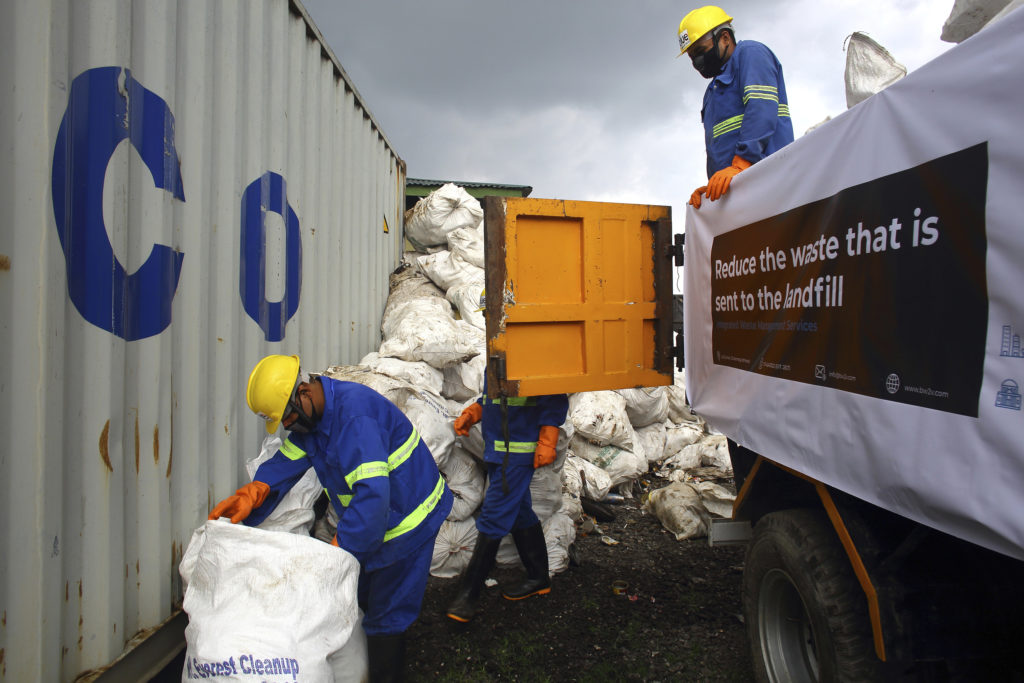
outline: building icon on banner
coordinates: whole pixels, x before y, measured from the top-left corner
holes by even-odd
[[[1019,358],[1024,358],[1024,351],[1021,347],[1021,338],[1019,334],[1013,334],[1011,325],[1004,325],[1002,332],[1002,339],[1000,352],[1000,356]]]
[[[995,405],[997,407],[1021,411],[1022,399],[1018,385],[1013,379],[1007,379],[1002,384],[996,398]]]

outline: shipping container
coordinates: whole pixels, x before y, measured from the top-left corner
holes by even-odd
[[[4,443],[0,451],[0,681],[64,681],[92,679],[107,669],[110,680],[142,680],[183,647],[179,561],[192,533],[216,501],[230,494],[244,478],[244,461],[257,455],[265,431],[243,401],[248,371],[266,353],[298,353],[308,369],[352,363],[378,347],[389,274],[401,261],[405,166],[303,7],[296,0],[89,0],[9,0],[0,8],[0,135],[5,162],[0,167],[0,350],[0,427]]]

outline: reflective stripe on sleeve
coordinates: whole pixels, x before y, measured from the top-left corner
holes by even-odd
[[[743,113],[724,120],[715,125],[712,130],[712,136],[716,138],[723,134],[730,132],[741,127],[743,118]]]
[[[297,461],[307,456],[306,452],[287,439],[286,438],[282,445],[278,450],[289,459],[293,461]]]
[[[338,494],[339,501],[343,507],[347,508],[349,505],[353,496],[349,495]]]
[[[357,467],[344,478],[350,489],[354,487],[357,482],[368,478],[382,476],[387,476],[389,471],[388,464],[383,461],[371,461],[363,464]]]
[[[773,86],[757,85],[751,85],[744,88],[743,97],[743,103],[746,104],[751,99],[763,99],[778,102],[778,92],[777,88]]]
[[[536,450],[537,442],[509,442],[507,450],[512,453],[532,453]],[[502,441],[494,441],[494,449],[499,452],[506,452],[506,442]]]
[[[389,455],[387,462],[388,471],[394,470],[404,462],[418,445],[420,441],[420,436],[414,427],[412,432],[404,444]]]
[[[396,526],[386,532],[384,536],[384,542],[387,542],[416,528],[429,514],[434,509],[441,499],[444,492],[444,481],[443,476],[439,476],[436,486],[430,495],[410,514],[405,518]]]

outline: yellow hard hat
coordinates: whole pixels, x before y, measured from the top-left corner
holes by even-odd
[[[250,374],[246,394],[247,404],[251,410],[266,421],[267,433],[275,433],[282,419],[297,382],[300,366],[299,356],[269,355],[259,361]]]
[[[715,6],[703,6],[688,13],[679,23],[678,36],[680,51],[680,56],[686,53],[688,49],[710,31],[724,24],[731,22],[732,18],[719,7]]]

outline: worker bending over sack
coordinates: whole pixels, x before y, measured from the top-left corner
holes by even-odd
[[[292,486],[312,467],[338,513],[339,523],[332,543],[359,560],[358,604],[363,611],[371,682],[401,680],[404,661],[404,633],[418,616],[426,588],[436,535],[452,506],[453,498],[428,448],[408,418],[391,402],[365,385],[302,373],[298,356],[270,355],[261,360],[250,374],[246,394],[247,406],[266,421],[267,433],[274,433],[280,424],[289,432],[278,451],[257,469],[254,479],[212,509],[210,520],[228,515],[233,523],[243,522],[254,527],[267,517]]]

